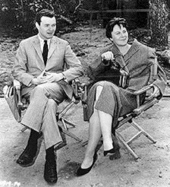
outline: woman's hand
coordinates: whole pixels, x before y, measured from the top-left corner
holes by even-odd
[[[114,60],[114,56],[112,52],[110,51],[108,51],[104,53],[101,55],[102,60],[106,60],[109,61],[109,60],[113,61]]]

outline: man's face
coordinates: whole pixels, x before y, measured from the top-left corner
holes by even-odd
[[[113,30],[111,34],[112,36],[112,40],[116,45],[121,46],[125,46],[127,44],[128,40],[128,33],[125,27],[122,26],[124,25],[115,25],[113,28]]]
[[[38,30],[40,37],[45,40],[50,39],[52,38],[55,32],[56,28],[56,18],[54,17],[50,18],[50,17],[43,16],[41,19],[40,25],[37,23],[36,22],[36,26]]]

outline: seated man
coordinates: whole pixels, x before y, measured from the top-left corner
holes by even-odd
[[[56,183],[57,181],[56,161],[54,149],[54,145],[58,145],[63,142],[56,119],[57,105],[67,98],[72,98],[73,91],[71,86],[69,84],[70,81],[83,74],[81,63],[73,52],[68,42],[55,36],[54,36],[56,29],[56,20],[54,12],[46,9],[44,9],[37,13],[35,20],[35,24],[38,31],[38,34],[22,41],[17,51],[13,75],[15,79],[22,83],[22,88],[21,93],[23,98],[28,98],[30,102],[25,114],[22,119],[21,123],[31,129],[29,140],[25,149],[18,159],[17,162],[20,166],[27,167],[34,164],[38,150],[37,148],[39,139],[42,133],[45,142],[46,154],[46,159],[44,173],[44,179],[49,183]],[[63,70],[66,65],[70,69]]]

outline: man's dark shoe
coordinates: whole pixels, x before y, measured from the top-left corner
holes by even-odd
[[[48,161],[48,159],[45,163],[44,173],[44,177],[45,181],[49,184],[54,184],[56,183],[58,179],[57,174],[56,163],[55,159],[54,161]]]
[[[37,143],[36,147],[32,145],[30,145],[28,144],[25,149],[19,157],[16,162],[21,166],[24,167],[28,167],[33,165],[34,164],[40,150],[42,139],[42,137],[40,137],[37,142]]]

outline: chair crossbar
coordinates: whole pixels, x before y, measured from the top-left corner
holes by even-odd
[[[72,133],[67,130],[63,129],[62,128],[63,133],[74,139],[79,142],[83,141]]]
[[[118,128],[125,124],[125,123],[130,122],[131,122],[131,121],[133,117],[131,114],[129,115],[127,115],[118,121]]]
[[[61,121],[63,126],[65,127],[61,129],[63,130],[62,131],[67,135],[79,142],[83,141],[72,133],[67,130],[69,129],[67,125],[67,124],[71,126],[73,127],[71,128],[75,128],[75,125],[72,123],[63,118],[61,118],[60,121]]]
[[[21,132],[25,132],[28,128],[29,127],[24,126],[21,130]]]
[[[74,105],[74,101],[73,101],[69,103],[61,112],[56,114],[57,116],[58,121],[62,122],[58,124],[62,129],[63,133],[74,139],[79,142],[83,141],[72,133],[68,131],[69,127],[67,126],[69,125],[73,128],[77,127],[72,123],[65,119],[63,117],[70,108]],[[23,132],[27,130],[29,128],[25,126],[21,129],[21,132]]]
[[[63,118],[59,119],[61,120],[66,130],[68,130],[68,128],[67,124],[71,126],[73,128],[77,127],[75,126],[76,125],[71,122]]]
[[[148,102],[137,108],[133,110],[133,114],[136,115],[138,115],[147,110],[160,101],[156,98],[154,98],[154,99],[149,102]]]
[[[155,140],[145,131],[132,119],[130,124],[138,131],[134,136],[127,141],[126,141],[120,133],[116,131],[117,136],[119,140],[127,149],[134,158],[136,161],[139,158],[137,154],[133,151],[129,144],[130,144],[139,137],[143,134],[145,136],[153,143],[156,143],[156,140]]]
[[[67,135],[79,142],[83,141],[72,133],[70,131],[69,133],[69,129],[68,125],[72,127],[73,128],[77,127],[76,126],[76,125],[69,121],[64,118],[64,117],[67,112],[75,103],[74,101],[71,101],[61,112],[57,114],[58,121],[61,121],[62,124],[58,125],[61,126],[63,132]]]
[[[133,120],[131,121],[133,122],[132,125],[137,129],[151,141],[154,143],[156,143],[156,139],[155,141],[154,138],[153,139],[151,135],[150,135],[145,131]]]
[[[70,108],[74,105],[74,101],[71,101],[58,115],[58,119],[61,119]]]
[[[116,132],[117,136],[119,140],[127,149],[135,159],[136,161],[139,157],[137,155],[130,147],[126,142],[122,136],[119,132]]]
[[[142,134],[142,131],[141,131],[136,134],[130,139],[125,143],[130,144]]]

